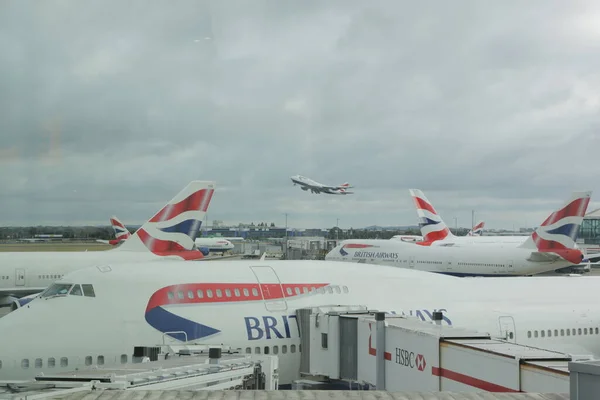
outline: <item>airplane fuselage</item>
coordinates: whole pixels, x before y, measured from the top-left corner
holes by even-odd
[[[423,246],[396,240],[345,240],[333,249],[326,255],[325,260],[332,261],[345,261],[361,263],[386,265],[410,269],[439,273],[456,276],[510,276],[529,275],[556,270],[573,264],[561,258],[551,261],[530,261],[529,258],[533,250],[518,247],[513,244],[483,244],[475,246],[468,245],[444,246]]]
[[[287,384],[299,377],[300,341],[295,312],[299,308],[333,304],[366,305],[371,309],[412,315],[428,320],[434,310],[444,310],[444,324],[482,330],[518,343],[535,345],[560,351],[600,354],[600,308],[595,301],[595,293],[600,287],[600,278],[590,277],[567,278],[561,277],[537,278],[465,279],[383,266],[368,266],[351,263],[302,261],[256,262],[234,261],[216,264],[206,262],[201,268],[178,262],[149,263],[140,275],[138,266],[126,265],[79,270],[66,276],[55,284],[92,284],[94,297],[78,295],[36,298],[26,306],[0,319],[0,336],[12,338],[0,355],[3,367],[0,371],[0,379],[25,379],[41,372],[66,371],[93,365],[113,366],[130,361],[134,346],[148,346],[184,340],[202,344],[227,345],[240,348],[243,353],[277,354],[280,359],[280,383]],[[583,330],[581,334],[569,335],[559,333],[567,329]],[[549,330],[557,335],[541,335]]]

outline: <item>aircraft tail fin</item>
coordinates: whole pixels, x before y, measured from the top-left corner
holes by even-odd
[[[532,234],[520,247],[535,250],[534,253],[538,255],[550,253],[558,256],[577,265],[583,260],[584,256],[580,249],[576,249],[576,242],[580,227],[587,209],[592,191],[585,192],[573,192],[569,200],[559,209],[551,214]]]
[[[131,233],[129,231],[124,225],[115,215],[110,218],[110,222],[115,234],[115,240],[110,240],[109,243],[112,244],[117,244],[131,237]]]
[[[485,222],[483,221],[479,221],[467,234],[467,236],[482,236],[483,229],[485,225]]]
[[[410,193],[414,202],[420,222],[419,224],[424,242],[432,242],[448,238],[455,237],[439,215],[437,213],[432,205],[421,190],[415,189],[409,189]]]
[[[192,181],[151,218],[144,224],[120,246],[114,250],[127,251],[149,251],[159,256],[178,256],[185,259],[193,259],[202,258],[202,253],[195,247],[195,240],[198,235],[201,225],[213,195],[216,185],[214,181]]]

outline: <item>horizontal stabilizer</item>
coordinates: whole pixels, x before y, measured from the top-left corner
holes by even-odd
[[[548,262],[557,261],[561,259],[567,260],[575,265],[580,264],[584,258],[582,252],[576,249],[557,249],[550,251],[539,251],[531,253],[527,260],[533,262]]]

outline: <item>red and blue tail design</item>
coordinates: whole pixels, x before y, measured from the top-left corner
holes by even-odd
[[[217,183],[210,181],[192,181],[166,205],[139,229],[126,241],[118,248],[119,250],[138,251],[150,251],[159,256],[176,256],[187,260],[204,258],[202,254],[195,246],[195,240],[198,235],[202,221],[205,216]]]
[[[118,244],[129,238],[131,235],[128,229],[124,225],[116,216],[111,216],[110,221],[111,225],[115,233],[115,240],[109,240],[108,244],[114,245]]]
[[[553,253],[574,264],[579,264],[583,258],[583,254],[580,250],[576,248],[576,242],[580,226],[582,222],[588,206],[592,191],[586,192],[574,192],[571,197],[564,206],[550,215],[520,247],[535,249],[540,253]]]
[[[417,189],[409,189],[410,193],[416,207],[418,216],[420,220],[419,224],[424,241],[417,244],[425,245],[454,236],[442,219],[437,213],[431,203],[425,196],[423,192]]]
[[[485,222],[483,221],[479,221],[467,234],[467,236],[482,236],[483,229],[485,225]]]

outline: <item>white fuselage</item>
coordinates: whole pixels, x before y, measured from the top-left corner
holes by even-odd
[[[417,244],[400,241],[382,240],[370,239],[372,240],[345,240],[335,247],[326,255],[325,260],[332,261],[345,261],[385,265],[445,274],[457,276],[508,276],[529,275],[556,270],[573,264],[558,257],[555,261],[536,262],[527,260],[535,249],[521,248],[509,243],[505,245],[501,243],[473,245],[433,246],[422,246]],[[348,247],[350,246],[365,246],[363,247]]]
[[[159,257],[149,252],[123,251],[116,249],[102,251],[78,252],[0,252],[0,305],[5,306],[10,304],[14,298],[40,292],[62,276],[78,269],[96,265],[117,262],[142,262],[162,260],[169,257]]]
[[[195,238],[195,245],[199,248],[204,247],[208,248],[210,252],[223,252],[231,250],[234,248],[234,245],[228,240],[220,238],[201,238]]]
[[[519,343],[579,354],[600,354],[600,305],[595,301],[600,285],[600,277],[545,277],[490,279],[481,278],[465,279],[392,267],[321,261],[277,261],[267,262],[225,261],[225,263],[194,265],[179,262],[147,263],[142,274],[138,265],[113,265],[109,268],[87,268],[68,275],[55,284],[92,284],[95,297],[75,296],[41,297],[0,319],[0,336],[6,339],[1,354],[0,380],[29,378],[41,372],[51,373],[100,364],[107,367],[130,362],[134,346],[151,346],[174,340],[165,332],[184,331],[194,343],[237,346],[244,353],[278,354],[281,384],[288,384],[299,377],[300,341],[295,313],[298,308],[335,304],[344,305],[364,305],[376,310],[417,315],[425,320],[435,310],[444,310],[444,323],[481,330]],[[541,336],[541,331],[561,332],[567,329],[585,329],[586,334]],[[172,333],[174,337],[185,338],[181,333]],[[499,321],[511,320],[510,327]]]

